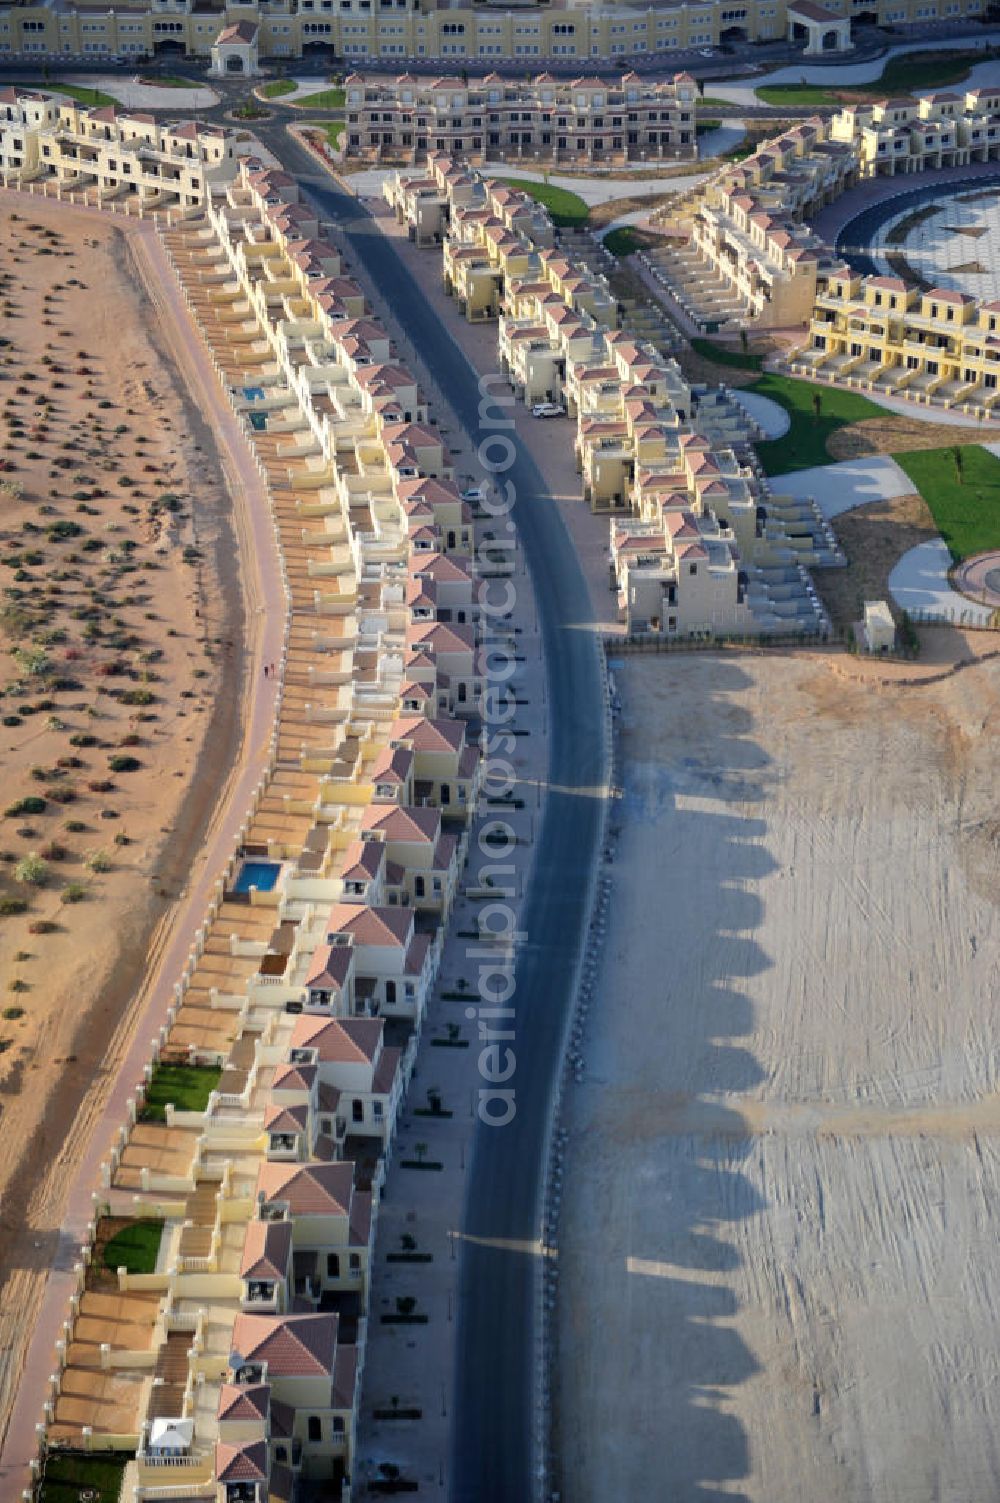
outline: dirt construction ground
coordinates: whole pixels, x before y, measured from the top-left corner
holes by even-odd
[[[586,1083],[572,1088],[561,1247],[559,1435],[563,1497],[586,1503],[600,1499],[751,1500],[755,1503],[989,1503],[1000,1495],[1000,1108],[997,1037],[999,823],[993,784],[1000,662],[985,660],[949,674],[906,666],[885,673],[841,656],[677,655],[628,659],[613,668],[622,698],[623,804],[602,984],[586,1047]]]

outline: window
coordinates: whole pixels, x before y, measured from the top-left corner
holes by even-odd
[[[340,1264],[339,1255],[330,1252],[327,1256],[327,1277],[333,1279],[338,1279],[340,1276]]]
[[[310,1442],[319,1442],[322,1437],[322,1428],[320,1416],[310,1415],[308,1418],[308,1438]]]
[[[352,1103],[352,1121],[355,1123],[361,1123],[364,1119],[364,1106],[361,1100],[355,1099]]]

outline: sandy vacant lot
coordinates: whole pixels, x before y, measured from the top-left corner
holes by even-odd
[[[0,685],[0,751],[4,772],[0,817],[0,1262],[0,1435],[30,1313],[58,1238],[64,1198],[77,1159],[129,1040],[141,994],[223,784],[236,760],[241,733],[242,611],[232,507],[210,430],[190,399],[168,348],[168,332],[142,283],[148,272],[133,231],[97,214],[0,192]]]
[[[993,773],[1000,664],[989,660],[915,687],[856,672],[845,658],[681,655],[631,660],[617,675],[624,698],[622,825],[600,1000],[587,1047],[587,1081],[570,1095],[571,1149],[562,1236],[561,1494],[577,1503],[600,1499],[746,1499],[758,1503],[988,1503],[1000,1494],[1000,1265],[1000,1102],[997,1095],[998,839]]]

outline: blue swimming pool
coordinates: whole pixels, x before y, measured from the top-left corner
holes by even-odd
[[[245,895],[252,887],[262,891],[271,891],[276,885],[281,868],[280,863],[256,860],[245,860],[241,866],[233,891]]]
[[[257,386],[244,386],[243,391],[244,397],[249,400],[263,400],[265,395],[263,387]]]

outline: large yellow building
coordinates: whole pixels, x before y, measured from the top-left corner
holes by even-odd
[[[243,23],[254,29],[249,52],[235,50],[222,61],[224,70],[242,74],[256,61],[324,57],[357,65],[369,61],[438,60],[455,68],[467,59],[499,66],[506,62],[537,69],[545,60],[614,61],[671,54],[685,47],[800,38],[810,53],[847,47],[852,21],[895,25],[984,14],[988,0],[829,0],[821,7],[808,0],[695,0],[683,6],[633,7],[609,3],[551,8],[486,6],[439,9],[429,0],[384,0],[376,7],[368,0],[267,0],[245,5],[213,0],[150,0],[110,5],[54,0],[54,4],[0,6],[0,55],[81,59],[169,54],[208,58],[221,31]]]

